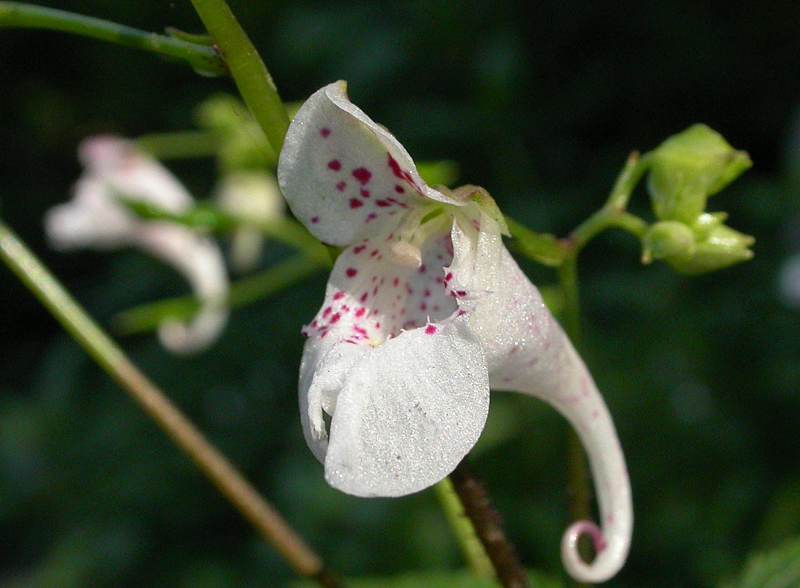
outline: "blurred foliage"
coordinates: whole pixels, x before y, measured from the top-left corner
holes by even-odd
[[[586,329],[584,354],[610,405],[631,470],[637,521],[629,563],[611,586],[715,586],[737,572],[751,551],[775,546],[800,533],[799,445],[800,315],[781,304],[775,287],[784,259],[800,249],[800,134],[791,119],[800,99],[798,16],[796,1],[616,3],[413,0],[387,3],[232,0],[232,6],[266,58],[285,100],[299,100],[332,79],[347,79],[354,102],[395,132],[417,159],[457,161],[462,182],[486,186],[504,211],[536,230],[562,235],[600,205],[630,149],[647,150],[694,122],[705,122],[751,156],[755,167],[710,203],[729,212],[731,224],[758,239],[755,260],[719,273],[688,279],[663,266],[640,267],[638,247],[624,234],[603,235],[582,254],[581,268]],[[30,587],[288,585],[292,574],[125,396],[83,355],[8,272],[0,271],[0,358],[0,584]],[[432,492],[393,500],[352,498],[328,488],[302,437],[296,405],[296,376],[302,345],[299,329],[322,300],[323,275],[236,313],[217,347],[193,359],[169,357],[150,336],[124,340],[126,350],[246,473],[343,576],[385,576],[463,566]],[[44,243],[40,220],[47,207],[65,199],[78,173],[75,145],[90,132],[118,132],[129,136],[192,128],[195,106],[211,95],[232,89],[228,81],[199,78],[187,68],[123,48],[42,32],[1,31],[3,85],[0,113],[2,214],[104,324],[122,309],[187,290],[171,271],[136,253],[55,255]],[[560,575],[559,542],[566,523],[563,464],[565,423],[553,411],[527,398],[497,393],[474,465],[487,483],[527,566]],[[195,33],[201,29],[188,1],[53,0],[45,3],[156,31],[170,25]],[[213,190],[216,163],[209,159],[171,165],[200,198]],[[261,262],[266,267],[287,256],[287,250],[270,243]],[[525,265],[538,284],[553,284],[552,270]],[[633,211],[647,215],[644,190],[634,195]]]
[[[800,585],[800,539],[795,539],[782,546],[766,553],[761,553],[751,557],[741,576],[737,581],[726,584],[724,588],[792,588]]]

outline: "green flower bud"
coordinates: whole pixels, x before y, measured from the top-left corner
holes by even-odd
[[[651,163],[648,186],[655,214],[661,220],[675,220],[691,224],[705,211],[708,197],[720,191],[753,164],[747,153],[733,149],[722,136],[705,125],[697,124],[682,132],[669,138],[650,154]]]
[[[642,263],[649,264],[654,260],[674,258],[678,256],[691,257],[695,251],[695,233],[686,225],[676,221],[662,221],[652,225],[642,239],[643,250]]]
[[[699,216],[693,224],[691,231],[694,236],[694,247],[668,255],[663,256],[664,261],[677,271],[688,274],[700,274],[715,271],[752,258],[754,254],[750,248],[755,242],[754,238],[733,229],[723,224],[726,215],[722,213],[710,214],[706,213]]]

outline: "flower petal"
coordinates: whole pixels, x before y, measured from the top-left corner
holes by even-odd
[[[565,566],[571,575],[580,582],[601,582],[613,576],[625,562],[630,544],[633,518],[630,485],[624,457],[608,410],[588,371],[561,328],[546,308],[537,289],[525,276],[502,243],[499,232],[492,230],[477,231],[462,222],[454,226],[452,237],[455,253],[452,271],[453,281],[471,292],[471,296],[459,301],[460,306],[470,308],[469,323],[485,350],[492,388],[524,392],[546,401],[564,415],[576,429],[588,454],[597,492],[602,520],[602,531],[593,523],[584,520],[573,524],[564,535],[562,550]],[[577,539],[584,532],[594,537],[597,555],[592,563],[585,563],[577,550]]]
[[[344,247],[363,238],[388,234],[397,221],[395,217],[405,209],[431,200],[461,205],[458,201],[427,186],[418,173],[412,159],[400,143],[386,130],[374,122],[347,98],[345,82],[335,82],[317,91],[303,104],[290,126],[281,152],[278,169],[279,183],[292,211],[316,237],[327,243]]]
[[[130,142],[114,137],[96,137],[83,142],[79,154],[87,169],[75,187],[73,200],[48,211],[45,220],[47,235],[55,246],[62,249],[82,247],[113,248],[124,246],[136,246],[174,267],[185,276],[202,302],[201,309],[189,324],[167,321],[159,327],[159,335],[163,344],[173,352],[188,353],[202,349],[215,340],[227,320],[226,300],[228,285],[223,258],[216,243],[184,227],[164,222],[144,222],[137,218],[118,202],[119,195],[132,199],[152,203],[176,213],[190,206],[193,200],[180,182],[155,160],[135,150]]]
[[[435,483],[451,472],[476,442],[484,426],[489,404],[489,390],[487,372],[480,344],[468,328],[465,319],[454,320],[407,332],[364,354],[348,372],[343,388],[337,398],[325,463],[326,479],[331,485],[345,492],[360,496],[400,496],[419,491]]]

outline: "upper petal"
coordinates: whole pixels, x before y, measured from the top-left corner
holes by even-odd
[[[456,319],[441,324],[406,332],[365,354],[349,371],[344,387],[338,396],[325,463],[326,478],[330,484],[348,493],[360,496],[400,496],[421,490],[437,482],[451,472],[476,442],[484,426],[489,404],[489,388],[487,372],[480,344],[468,328],[465,319]]]
[[[427,199],[459,205],[458,201],[427,186],[418,173],[411,157],[393,135],[373,121],[347,98],[345,83],[340,81],[319,89],[301,107],[289,128],[280,157],[278,169],[279,183],[292,211],[316,237],[327,243],[342,246],[352,244],[361,238],[388,233],[397,220],[395,216],[405,208],[422,203]]]

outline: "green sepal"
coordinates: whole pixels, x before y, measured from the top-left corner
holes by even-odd
[[[678,134],[671,137],[649,154],[650,166],[648,186],[654,211],[659,220],[675,220],[690,223],[704,212],[708,198],[721,190],[753,165],[749,155],[730,146],[721,135],[705,125],[697,124]]]
[[[690,227],[677,221],[661,221],[650,226],[642,239],[642,263],[648,264],[655,260],[684,256],[692,257],[696,249],[695,236]]]

